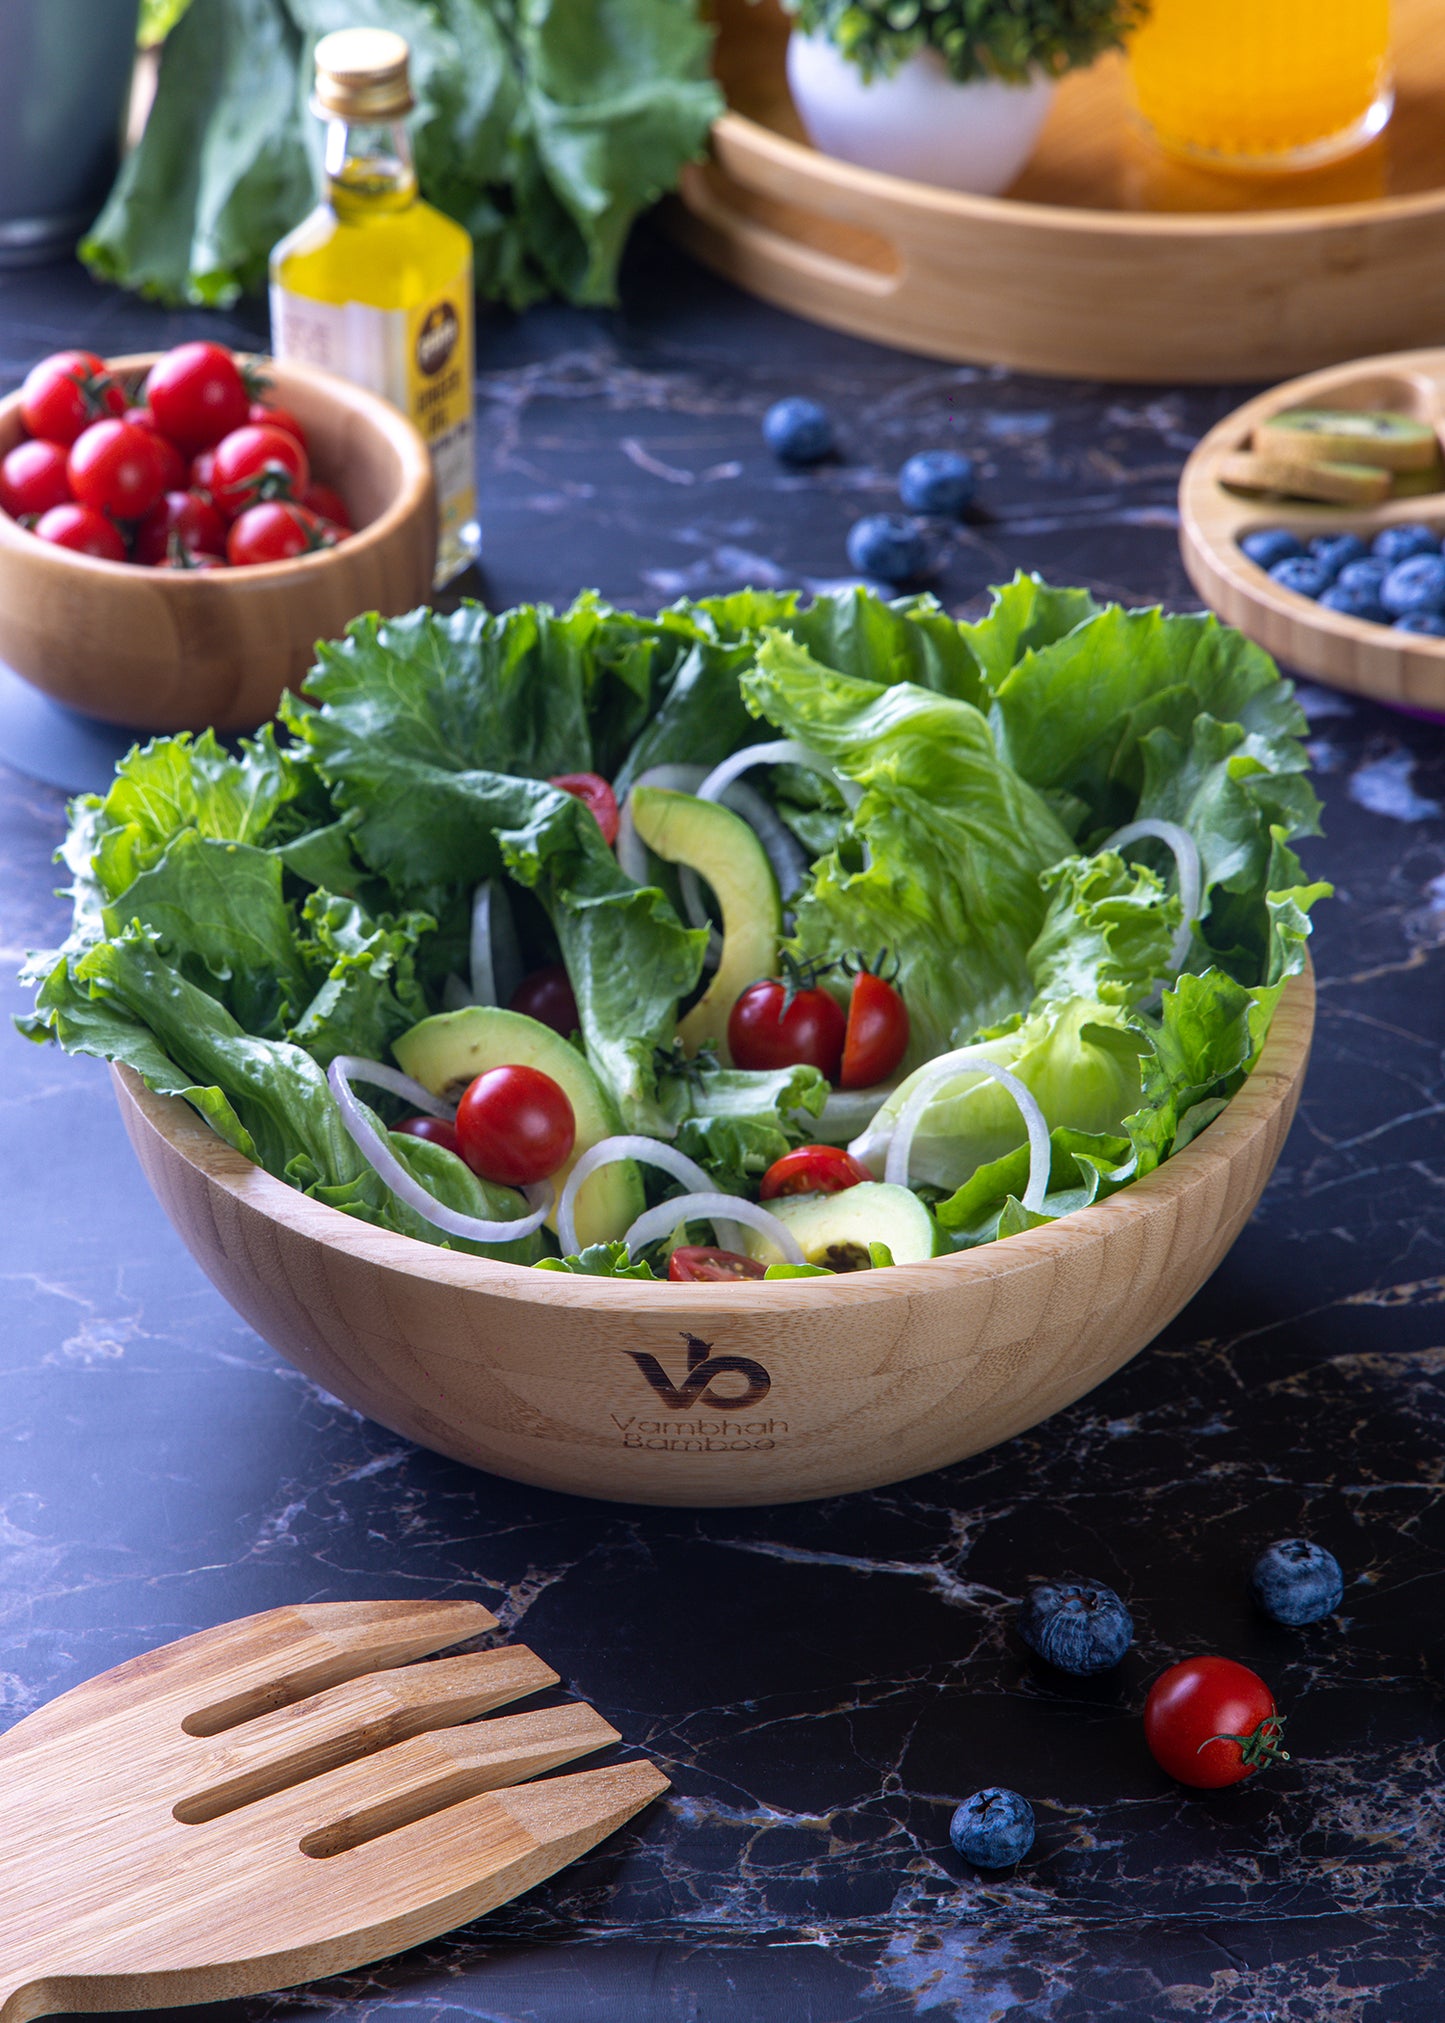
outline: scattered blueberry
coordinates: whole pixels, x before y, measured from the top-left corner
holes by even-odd
[[[1378,589],[1367,586],[1349,587],[1338,580],[1323,591],[1318,601],[1322,607],[1372,623],[1390,624],[1390,614],[1380,601]]]
[[[1017,1793],[1004,1788],[992,1787],[977,1792],[958,1806],[950,1821],[949,1838],[956,1852],[979,1867],[1000,1868],[1012,1866],[1028,1854],[1035,1840],[1035,1819],[1030,1803]]]
[[[1118,1594],[1103,1584],[1085,1579],[1042,1583],[1031,1590],[1019,1611],[1018,1630],[1025,1644],[1047,1662],[1068,1673],[1087,1676],[1111,1668],[1121,1660],[1133,1640],[1133,1622],[1128,1610]]]
[[[1340,1565],[1328,1550],[1302,1538],[1288,1538],[1271,1544],[1255,1563],[1251,1575],[1251,1587],[1258,1606],[1275,1621],[1295,1628],[1322,1620],[1334,1612],[1342,1599],[1344,1582]]]
[[[901,502],[910,512],[931,515],[958,516],[973,502],[976,487],[973,463],[969,457],[953,450],[931,450],[912,455],[899,471],[898,489]]]
[[[1335,587],[1350,590],[1368,590],[1377,596],[1380,588],[1392,565],[1382,558],[1370,556],[1350,562],[1341,568],[1335,582]]]
[[[1332,576],[1336,578],[1344,566],[1363,558],[1369,553],[1367,544],[1354,532],[1330,536],[1322,535],[1312,538],[1307,546],[1309,554],[1329,569]]]
[[[1421,554],[1438,554],[1441,549],[1441,538],[1428,527],[1418,523],[1401,523],[1381,531],[1372,544],[1371,553],[1394,564]]]
[[[1436,637],[1445,637],[1445,613],[1430,611],[1417,611],[1396,619],[1393,623],[1392,629]]]
[[[766,444],[781,461],[797,465],[809,465],[824,459],[833,448],[833,428],[830,414],[821,404],[804,397],[789,397],[774,403],[764,415],[762,430]]]
[[[1399,617],[1418,611],[1445,611],[1445,556],[1438,554],[1417,554],[1399,563],[1392,569],[1381,587],[1379,598],[1389,613]]]
[[[1244,535],[1239,544],[1243,553],[1263,569],[1270,570],[1279,562],[1303,556],[1305,552],[1304,544],[1294,535],[1284,528],[1261,528]]]
[[[929,547],[923,531],[909,518],[896,514],[876,514],[863,517],[853,524],[847,538],[847,554],[851,566],[861,574],[892,584],[906,583],[924,574],[929,563]]]
[[[1272,579],[1285,588],[1312,599],[1317,599],[1330,584],[1330,573],[1317,559],[1307,556],[1287,559],[1271,567],[1268,572]]]

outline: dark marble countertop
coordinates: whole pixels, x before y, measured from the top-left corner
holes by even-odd
[[[1318,914],[1319,1030],[1301,1113],[1258,1214],[1206,1289],[1136,1362],[1069,1411],[996,1451],[923,1480],[823,1505],[706,1513],[595,1505],[469,1473],[365,1421],[290,1370],[212,1291],[143,1187],[99,1067],[3,1038],[4,1254],[0,1332],[0,1708],[9,1720],[126,1656],[226,1618],[288,1602],[416,1595],[480,1598],[670,1774],[674,1792],[586,1862],[462,1932],[370,1971],[234,2008],[236,2018],[592,2023],[1417,2023],[1445,2014],[1445,1807],[1440,1786],[1445,1183],[1440,944],[1445,941],[1445,737],[1439,729],[1316,689],[1306,691],[1328,834],[1305,857],[1339,892]],[[1021,564],[1123,599],[1192,603],[1177,553],[1173,498],[1182,457],[1239,392],[1061,384],[907,358],[810,328],[736,295],[655,242],[632,259],[623,314],[543,311],[481,326],[480,467],[489,601],[564,600],[584,584],[638,606],[742,584],[837,580],[850,519],[890,503],[892,473],[912,449],[955,442],[981,458],[983,514],[954,535],[937,589],[956,608]],[[1151,1766],[1137,1718],[1150,1676],[1177,1656],[1216,1648],[1261,1669],[1291,1716],[1292,1763],[1243,1790],[1188,1797]],[[201,333],[256,343],[259,313],[164,315],[61,269],[0,277],[0,385],[60,343],[127,351]],[[1068,1568],[1097,1575],[1130,1597],[1140,1636],[1117,1677],[1079,1686],[1031,1668],[1009,1622],[1029,1578]],[[10,1009],[19,952],[58,938],[50,856],[64,829],[61,793],[0,768],[0,919]],[[1349,1578],[1339,1617],[1298,1633],[1252,1614],[1244,1571],[1263,1542],[1301,1531],[1330,1545]],[[1021,1788],[1038,1811],[1038,1848],[1019,1870],[990,1881],[947,1850],[951,1805],[989,1781]],[[833,407],[846,455],[813,476],[787,475],[762,450],[757,422],[770,399],[803,389]]]

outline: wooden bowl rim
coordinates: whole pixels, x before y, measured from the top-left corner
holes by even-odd
[[[359,423],[390,442],[401,462],[401,481],[395,497],[380,514],[341,543],[353,563],[391,539],[424,502],[432,481],[430,457],[424,440],[406,415],[383,397],[327,371],[258,354],[243,354],[264,363],[278,391],[287,383],[299,384],[321,400],[352,414]],[[152,587],[163,577],[167,593],[209,595],[222,588],[300,579],[332,564],[340,549],[323,550],[281,562],[248,565],[238,570],[157,571],[129,561],[117,562],[41,542],[7,515],[0,512],[0,545],[23,559],[68,565],[112,583],[142,582]],[[146,371],[165,353],[156,351],[119,355],[106,361],[108,370],[120,373]],[[23,387],[0,400],[0,428],[19,410]]]
[[[1223,1112],[1193,1142],[1145,1177],[1110,1197],[1045,1227],[1011,1236],[1006,1242],[879,1272],[788,1282],[741,1281],[720,1291],[716,1284],[679,1285],[599,1279],[470,1257],[372,1226],[300,1194],[226,1144],[182,1098],[154,1094],[129,1067],[111,1067],[123,1114],[130,1107],[185,1164],[240,1205],[345,1256],[450,1288],[583,1310],[627,1308],[653,1315],[717,1315],[720,1299],[729,1315],[755,1320],[821,1305],[838,1308],[957,1292],[961,1280],[989,1281],[1053,1263],[1121,1232],[1191,1188],[1221,1174],[1273,1118],[1304,1074],[1313,1035],[1315,996],[1313,968],[1306,970],[1287,982],[1256,1068]]]

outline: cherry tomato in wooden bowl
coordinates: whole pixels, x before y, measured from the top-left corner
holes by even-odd
[[[304,507],[280,500],[268,500],[248,507],[232,522],[224,544],[228,562],[235,567],[281,562],[336,546],[338,537],[330,525]]]
[[[681,1283],[714,1282],[760,1279],[764,1278],[766,1268],[762,1262],[738,1253],[708,1246],[685,1245],[676,1247],[670,1254],[668,1266],[668,1280]]]
[[[838,1147],[818,1144],[801,1146],[785,1154],[769,1167],[760,1182],[759,1199],[765,1201],[788,1195],[807,1193],[836,1193],[873,1179],[872,1172],[850,1153]]]
[[[300,443],[286,431],[267,425],[246,424],[226,435],[216,447],[210,490],[218,508],[232,518],[261,501],[298,499],[309,481],[309,461]]]
[[[795,987],[779,979],[762,979],[748,986],[737,999],[728,1017],[727,1041],[734,1065],[745,1070],[772,1070],[802,1064],[815,1066],[831,1081],[836,1081],[843,1053],[847,1022],[845,1013],[830,994],[818,985]]]
[[[192,454],[215,445],[247,422],[251,401],[243,374],[228,349],[205,340],[182,344],[165,353],[152,367],[145,382],[144,396],[162,432],[181,450]]]
[[[570,1100],[555,1079],[530,1066],[520,1064],[495,1067],[478,1076],[465,1091],[457,1109],[456,1128],[460,1156],[483,1179],[516,1187],[540,1181],[557,1172],[571,1154],[575,1140],[575,1117]]]
[[[1289,1759],[1281,1745],[1284,1725],[1269,1688],[1257,1674],[1233,1660],[1211,1655],[1187,1659],[1166,1670],[1151,1686],[1144,1712],[1145,1740],[1158,1765],[1179,1782],[1200,1789],[1220,1789],[1242,1781],[1275,1762]]]
[[[909,1018],[903,999],[891,983],[870,970],[862,969],[855,978],[850,998],[838,1086],[849,1090],[869,1088],[886,1081],[898,1068],[907,1050],[910,1034]]]
[[[273,426],[290,433],[309,453],[309,444],[305,430],[294,414],[283,406],[271,404],[263,400],[252,400],[245,419],[251,424]]]
[[[20,414],[30,436],[69,447],[97,420],[122,414],[127,404],[123,389],[108,376],[104,361],[91,351],[67,350],[43,358],[30,370],[21,389]]]
[[[147,431],[119,418],[108,418],[91,425],[70,448],[67,469],[72,494],[78,503],[121,520],[137,519],[149,512],[163,494],[166,468],[154,437]]]
[[[441,1145],[452,1153],[461,1156],[456,1126],[453,1121],[428,1115],[418,1115],[404,1119],[393,1128],[398,1132]]]
[[[189,552],[220,556],[225,552],[227,535],[225,522],[214,506],[198,493],[187,490],[167,492],[141,520],[135,531],[132,557],[139,563],[156,566],[168,556],[173,533]]]
[[[160,428],[151,410],[143,405],[127,409],[124,418],[131,425],[141,429],[150,435],[160,455],[164,471],[166,491],[185,491],[190,485],[190,461]]]
[[[542,968],[525,977],[510,1000],[509,1009],[534,1019],[569,1039],[580,1029],[580,1017],[573,989],[565,966],[559,963]]]
[[[74,503],[57,505],[44,514],[32,530],[38,539],[77,553],[121,563],[126,560],[125,547],[119,532],[109,519],[89,507]]]
[[[605,841],[610,849],[616,842],[620,819],[617,801],[611,785],[599,775],[589,772],[552,776],[547,784],[575,796],[590,808],[597,820]]]
[[[68,474],[68,454],[63,446],[47,441],[32,439],[17,444],[0,462],[0,508],[15,518],[46,513],[54,506],[69,503],[72,498]]]

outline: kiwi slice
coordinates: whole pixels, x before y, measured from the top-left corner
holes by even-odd
[[[1385,470],[1354,462],[1313,462],[1272,450],[1269,454],[1240,452],[1221,459],[1216,474],[1220,483],[1237,490],[1338,504],[1374,504],[1389,495],[1392,474]]]
[[[1254,448],[1261,453],[1280,452],[1314,462],[1354,462],[1397,472],[1429,468],[1435,461],[1439,448],[1433,427],[1398,411],[1301,409],[1275,415],[1255,431]]]
[[[1445,492],[1445,467],[1438,459],[1428,467],[1417,471],[1397,472],[1392,475],[1391,498],[1426,496]]]

